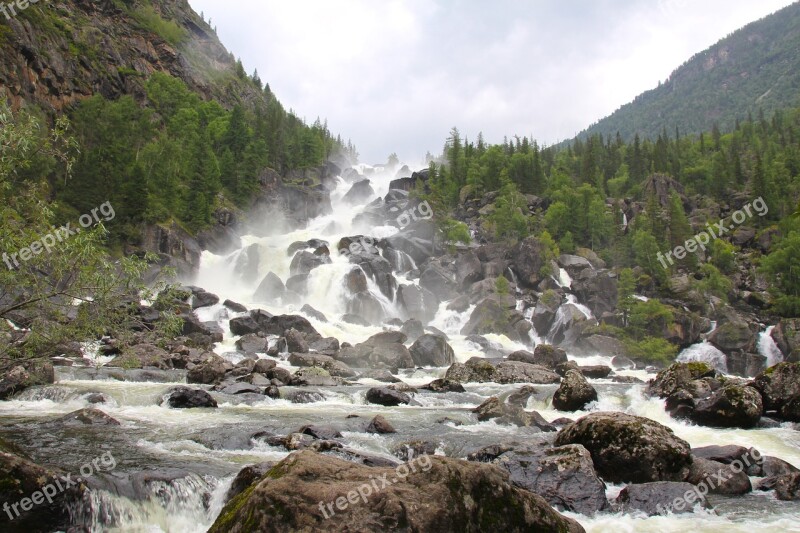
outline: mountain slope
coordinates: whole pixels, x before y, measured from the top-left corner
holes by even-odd
[[[78,101],[99,94],[111,100],[128,93],[140,101],[144,98],[144,82],[153,72],[164,72],[183,80],[189,88],[207,100],[215,99],[228,108],[238,102],[250,102],[262,97],[260,88],[237,75],[237,61],[222,45],[211,27],[193,11],[186,0],[160,0],[156,2],[137,2],[118,0],[76,0],[68,2],[33,5],[9,20],[0,16],[0,96],[5,96],[15,108],[24,102],[59,112]]]
[[[618,132],[628,141],[637,133],[642,137],[655,138],[665,127],[671,134],[676,127],[683,133],[698,133],[711,130],[715,123],[724,131],[732,128],[737,120],[762,110],[769,116],[773,110],[800,105],[800,2],[794,4],[740,29],[703,52],[697,54],[672,73],[668,80],[654,89],[644,93],[609,116],[594,124],[578,135],[581,139],[599,133],[613,136]]]

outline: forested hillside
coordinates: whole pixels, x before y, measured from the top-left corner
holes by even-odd
[[[654,140],[664,127],[671,132],[676,129],[682,134],[709,132],[715,125],[723,131],[732,131],[737,120],[742,120],[761,111],[770,116],[773,111],[800,105],[800,2],[789,6],[761,20],[752,23],[733,33],[710,48],[697,54],[673,72],[667,80],[656,88],[644,93],[609,116],[592,125],[577,137],[583,139],[595,134],[614,135],[619,132],[624,140],[630,142],[636,134]]]

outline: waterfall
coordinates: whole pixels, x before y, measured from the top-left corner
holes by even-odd
[[[558,278],[553,278],[556,282],[561,288],[571,288],[572,283],[572,279],[568,273],[564,268],[559,268],[559,274]]]
[[[692,345],[682,351],[678,356],[676,361],[681,362],[705,362],[717,370],[723,373],[728,373],[726,355],[707,341],[703,342]]]
[[[568,294],[566,298],[568,303],[574,305],[577,309],[583,313],[588,320],[594,320],[594,316],[591,310],[586,306],[578,302],[578,300],[576,296],[572,294]]]
[[[775,326],[769,326],[759,334],[758,347],[758,353],[767,358],[766,367],[771,367],[784,360],[784,355],[778,347],[771,335],[771,333]]]

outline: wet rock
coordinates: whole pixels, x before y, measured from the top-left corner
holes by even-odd
[[[532,386],[527,385],[510,393],[504,400],[510,405],[517,405],[523,408],[526,407],[529,399],[537,394],[538,391]]]
[[[534,365],[516,361],[501,361],[495,368],[495,381],[502,384],[515,383],[550,384],[557,383],[561,380],[560,376],[539,365]]]
[[[410,318],[418,320],[422,324],[428,324],[435,316],[441,300],[432,292],[424,287],[416,285],[399,285],[397,292],[397,300],[404,309]]]
[[[519,361],[531,364],[538,364],[533,353],[526,350],[519,350],[509,354],[507,358],[511,361]]]
[[[437,262],[433,261],[422,271],[419,282],[419,286],[426,289],[435,295],[441,301],[449,301],[457,296],[458,285],[455,274]]]
[[[326,370],[320,367],[315,366],[313,367],[302,368],[293,374],[289,380],[288,384],[294,386],[336,386],[342,383],[341,378],[334,377]]]
[[[622,370],[635,369],[637,365],[634,361],[627,357],[622,355],[618,355],[613,357],[611,362],[612,366],[615,370]]]
[[[381,415],[376,415],[370,422],[366,429],[367,433],[381,434],[385,434],[396,433],[396,431],[392,425]]]
[[[437,379],[420,388],[425,390],[429,390],[433,392],[440,393],[454,392],[461,393],[466,392],[463,386],[458,382],[445,379]]]
[[[215,354],[208,357],[203,363],[190,370],[187,374],[187,382],[191,384],[215,384],[221,381],[231,366],[228,362]]]
[[[605,494],[605,484],[600,480],[595,472],[590,453],[582,446],[576,444],[552,448],[527,448],[517,449],[499,455],[493,462],[509,472],[513,483],[543,497],[558,510],[574,512],[589,516],[609,508],[609,503]]]
[[[243,336],[236,341],[235,345],[237,349],[249,354],[266,353],[268,346],[268,340],[264,337],[254,333],[251,333]]]
[[[331,376],[338,377],[353,377],[358,374],[345,364],[330,357],[325,355],[305,354],[292,353],[289,357],[288,361],[291,365],[301,367],[319,367],[325,369]]]
[[[716,391],[708,398],[695,402],[695,407],[690,417],[695,422],[702,425],[717,427],[732,427],[751,428],[757,424],[761,416],[763,408],[761,397],[757,390],[750,387],[731,384]]]
[[[756,342],[756,334],[750,328],[747,322],[743,320],[738,319],[720,325],[709,335],[708,341],[724,353],[728,353],[734,350],[740,350],[746,352],[752,352]]]
[[[650,395],[666,398],[675,392],[680,389],[686,389],[690,387],[692,381],[698,380],[705,377],[713,377],[715,373],[714,369],[705,363],[699,362],[691,363],[676,363],[658,373],[655,379],[651,381],[647,388]]]
[[[231,311],[239,313],[247,312],[247,308],[243,305],[235,302],[231,300],[226,299],[223,303],[224,306]]]
[[[290,276],[294,276],[308,274],[314,269],[320,266],[331,263],[330,257],[326,255],[319,255],[306,251],[299,251],[293,258],[290,265]]]
[[[364,179],[355,183],[354,183],[342,199],[344,201],[353,205],[359,205],[363,204],[376,194],[371,185],[370,179]]]
[[[701,458],[718,462],[724,464],[729,465],[735,461],[737,461],[743,465],[748,475],[761,476],[763,472],[764,459],[758,451],[753,448],[748,448],[735,445],[709,445],[711,446],[698,447],[692,449],[692,455],[696,458]]]
[[[440,457],[430,457],[422,462],[404,478],[361,500],[355,488],[370,486],[370,479],[396,475],[394,468],[371,468],[304,450],[290,456],[271,469],[271,478],[261,482],[253,489],[229,502],[210,529],[210,533],[237,531],[240,524],[248,523],[249,530],[258,531],[295,531],[315,528],[326,519],[326,530],[379,531],[406,529],[416,531],[551,531],[580,532],[584,529],[576,522],[559,515],[541,497],[513,486],[507,473],[494,466]],[[337,503],[336,511],[328,510],[318,504],[331,500],[331,494],[342,495],[331,503],[331,509]],[[280,512],[281,521],[271,519]]]
[[[392,454],[403,461],[407,462],[424,455],[435,455],[437,448],[437,444],[429,441],[416,440],[412,441],[407,441],[397,444],[392,450]]]
[[[361,368],[382,368],[386,369],[413,368],[414,362],[409,350],[402,344],[383,344],[371,345],[362,343],[355,346],[342,348],[336,356],[336,359],[345,363],[352,367]]]
[[[256,394],[262,394],[262,389],[258,386],[252,384],[244,383],[240,382],[235,384],[229,385],[225,387],[220,390],[221,393],[230,395],[249,394],[249,393]]]
[[[283,336],[286,341],[287,349],[290,352],[307,353],[309,350],[309,346],[303,334],[301,334],[297,329],[292,328],[284,332]]]
[[[533,363],[543,366],[550,369],[555,369],[560,364],[568,362],[566,351],[551,345],[545,344],[540,344],[535,347],[533,354]]]
[[[342,438],[341,432],[337,429],[331,426],[325,425],[308,425],[301,428],[294,433],[309,435],[316,439],[323,440],[333,440],[338,438]]]
[[[424,334],[424,329],[421,321],[413,318],[408,320],[402,325],[401,330],[407,337],[411,342],[415,341]]]
[[[277,364],[276,360],[268,359],[260,359],[255,362],[252,371],[257,373],[266,374],[270,371],[276,368]]]
[[[508,254],[508,258],[521,286],[525,288],[535,288],[542,279],[541,270],[544,265],[547,254],[544,246],[537,237],[528,237],[513,247]]]
[[[197,287],[193,287],[192,290],[193,295],[191,302],[192,309],[196,309],[216,305],[221,299],[216,295]]]
[[[271,385],[265,388],[264,395],[266,396],[273,399],[278,399],[282,396],[278,387],[274,385]]]
[[[436,335],[426,334],[419,337],[409,349],[415,365],[420,366],[428,366],[441,367],[451,365],[455,359],[454,351],[444,338]]]
[[[598,397],[597,391],[592,387],[580,372],[573,370],[569,370],[566,374],[559,387],[555,393],[553,399],[553,407],[558,410],[563,411],[575,411],[584,409],[586,405],[592,402],[597,401]]]
[[[226,495],[226,503],[243,492],[255,483],[261,480],[266,474],[277,462],[271,461],[246,466],[240,471],[234,479]]]
[[[761,472],[753,475],[761,475],[767,477],[771,477],[784,475],[797,472],[800,472],[800,470],[789,463],[776,457],[764,456],[761,465]]]
[[[324,314],[318,311],[308,304],[304,304],[300,311],[300,312],[305,314],[323,323],[327,323],[328,321]]]
[[[741,495],[752,491],[750,479],[744,471],[733,466],[706,459],[695,457],[686,480],[691,483],[697,485],[704,484],[709,488],[708,492],[712,494]]]
[[[707,501],[703,493],[694,484],[683,482],[658,481],[654,482],[628,485],[622,489],[615,502],[623,512],[630,513],[638,511],[650,516],[671,514],[692,513],[695,507],[699,504],[702,508],[709,509],[713,508]]]
[[[775,484],[776,497],[780,500],[785,501],[800,501],[800,473],[793,473],[777,477]]]
[[[324,355],[333,356],[337,354],[340,348],[339,340],[333,337],[327,337],[329,338],[320,339],[309,343],[308,345],[310,351],[320,353]]]
[[[578,369],[583,376],[590,379],[604,379],[608,377],[611,372],[611,368],[607,366],[603,365],[592,365],[590,366],[580,366]]]
[[[520,330],[516,329],[521,321],[530,331],[531,325],[519,312],[511,311],[494,299],[488,298],[478,304],[471,314],[468,322],[461,330],[461,334],[465,336],[491,334],[503,334],[513,341],[522,342],[528,342],[523,337]]]
[[[207,391],[179,386],[169,390],[165,396],[165,400],[168,405],[173,408],[203,408],[207,407],[214,408],[218,406],[216,401]]]
[[[559,446],[569,444],[581,444],[590,451],[596,470],[605,480],[617,483],[622,482],[643,483],[653,481],[681,481],[685,479],[692,461],[689,444],[675,436],[671,429],[650,419],[617,412],[601,412],[590,414],[563,428],[557,435],[555,444]]]
[[[56,421],[58,423],[67,426],[79,426],[83,425],[100,426],[119,426],[120,422],[99,409],[91,408],[85,408],[68,414]]]
[[[402,381],[387,370],[383,369],[366,370],[360,374],[359,378],[365,378],[372,379],[386,383],[398,383]]]
[[[300,404],[307,404],[325,401],[325,396],[320,392],[300,390],[300,391],[289,392],[286,397],[291,403]]]
[[[407,336],[403,331],[384,331],[371,336],[363,344],[370,346],[377,346],[389,344],[402,344],[406,342]]]
[[[764,411],[776,411],[780,414],[782,410],[792,399],[800,396],[800,363],[790,363],[782,362],[768,369],[755,378],[752,385],[762,395]]]
[[[58,491],[51,500],[44,499],[38,504],[26,510],[18,504],[25,498],[30,499],[34,493],[40,493],[45,486],[58,486],[56,482],[64,484],[62,477],[68,474],[58,470],[45,468],[36,464],[18,450],[0,441],[0,505],[9,510],[0,513],[0,530],[12,532],[67,531],[72,523],[69,511],[69,504],[79,502],[86,488],[82,483],[72,487],[65,487],[65,491]]]
[[[386,406],[394,406],[412,403],[411,397],[406,394],[384,387],[382,388],[372,388],[367,391],[366,396],[366,401],[369,403]]]
[[[368,327],[372,325],[369,321],[360,316],[352,313],[348,313],[341,316],[340,319],[342,322]]]
[[[253,297],[255,302],[266,303],[272,303],[277,301],[284,297],[286,292],[286,288],[282,280],[273,272],[269,272],[259,285],[255,292]]]
[[[471,251],[467,251],[458,256],[455,263],[456,273],[456,278],[460,284],[462,289],[466,289],[472,284],[483,279],[482,263],[475,253]]]

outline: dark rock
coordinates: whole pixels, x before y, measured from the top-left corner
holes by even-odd
[[[401,330],[407,337],[411,342],[415,341],[424,334],[424,331],[422,323],[420,320],[412,318],[408,320],[402,325]]]
[[[384,387],[382,388],[372,388],[367,391],[366,396],[366,402],[386,406],[394,406],[411,403],[411,398],[406,394]]]
[[[752,386],[760,392],[763,400],[764,411],[780,411],[794,398],[800,396],[800,363],[790,363],[782,362],[768,369],[755,378]]]
[[[328,321],[324,314],[318,311],[308,304],[304,304],[300,311],[300,312],[305,314],[323,323],[327,323]]]
[[[204,362],[193,368],[187,374],[187,382],[195,384],[215,384],[221,381],[224,377],[226,373],[230,368],[230,364],[215,354],[211,354]]]
[[[692,513],[697,504],[706,509],[713,508],[707,501],[702,491],[690,483],[682,482],[659,481],[647,483],[627,485],[620,493],[615,502],[625,514],[637,511],[644,513],[648,516],[688,513]]]
[[[761,397],[757,390],[750,387],[730,384],[714,392],[710,398],[697,401],[693,412],[690,418],[698,424],[716,427],[733,427],[750,428],[755,426],[760,418],[763,408]]]
[[[735,469],[733,465],[728,465],[699,457],[695,457],[686,480],[691,483],[697,485],[703,484],[707,486],[710,494],[741,495],[750,492],[752,488],[750,480],[747,474],[740,469]]]
[[[420,388],[425,390],[429,390],[433,392],[441,393],[452,392],[462,393],[466,391],[460,383],[445,379],[437,379]]]
[[[551,345],[545,344],[540,344],[535,347],[533,355],[533,363],[543,366],[550,369],[555,369],[560,364],[568,362],[566,351]]]
[[[165,396],[165,400],[171,408],[199,408],[208,407],[215,408],[218,406],[216,401],[207,391],[196,389],[192,389],[187,387],[179,386],[169,390]]]
[[[651,381],[648,387],[648,393],[651,395],[666,398],[678,390],[689,388],[692,381],[707,377],[713,377],[715,374],[715,370],[706,363],[698,362],[692,363],[676,363],[658,373],[655,379]]]
[[[251,384],[245,383],[240,382],[235,384],[229,385],[221,389],[220,392],[224,394],[233,395],[246,394],[250,393],[257,394],[262,394],[262,389],[259,387]]]
[[[444,338],[435,335],[425,334],[418,338],[409,349],[415,365],[420,366],[428,366],[441,367],[451,365],[455,359],[454,351]]]
[[[226,502],[231,500],[243,492],[255,483],[261,480],[266,474],[276,463],[274,462],[264,462],[244,467],[239,472],[233,481],[226,495]]]
[[[775,484],[775,489],[777,500],[786,501],[800,501],[800,473],[793,473],[777,477]]]
[[[513,483],[543,497],[556,508],[563,511],[570,511],[589,516],[609,508],[609,504],[605,494],[605,484],[600,480],[595,472],[590,454],[582,445],[568,445],[554,448],[529,448],[510,451],[500,455],[493,462],[509,472]]]
[[[592,402],[597,401],[598,397],[597,391],[591,386],[581,373],[574,370],[569,370],[566,374],[559,387],[555,393],[553,399],[553,407],[558,410],[563,411],[574,411],[584,409],[586,405]]]
[[[338,513],[324,512],[318,503],[330,501],[330,494],[346,494],[352,490],[352,502],[358,502],[358,493],[351,488],[369,486],[371,479],[396,475],[394,468],[372,468],[307,451],[290,455],[270,470],[272,477],[261,482],[252,490],[229,503],[211,528],[210,533],[233,531],[236,524],[247,524],[251,531],[295,531],[309,528],[327,518],[325,529],[340,531],[362,530],[378,516],[379,524],[368,530],[458,531],[547,531],[582,532],[583,528],[574,521],[559,515],[541,497],[513,486],[508,479],[508,474],[493,466],[440,457],[421,458],[417,461],[422,467],[387,487],[361,504],[345,507],[348,501],[345,495],[339,499]],[[275,515],[278,508],[282,518],[279,524],[269,517]],[[481,502],[480,506],[464,502]]]
[[[295,433],[297,433],[309,435],[316,439],[323,440],[331,440],[343,437],[339,430],[331,426],[323,425],[324,426],[316,425],[309,425],[301,428]]]
[[[83,425],[102,426],[118,426],[121,424],[117,420],[100,410],[93,408],[85,408],[68,414],[55,421],[66,426],[79,426]]]
[[[579,369],[580,373],[585,377],[591,379],[603,379],[608,377],[611,372],[611,368],[607,366],[603,365],[594,365],[590,366],[580,366]]]
[[[671,429],[649,419],[617,412],[600,412],[590,414],[563,428],[557,435],[555,444],[559,446],[570,444],[581,444],[590,451],[597,472],[607,481],[641,483],[653,481],[673,481],[684,480],[692,463],[689,444],[675,436]]]
[[[282,280],[273,272],[269,272],[262,281],[254,293],[254,301],[264,303],[271,303],[283,298],[286,292],[286,288]]]
[[[353,184],[348,192],[344,196],[341,200],[354,205],[360,205],[366,203],[371,197],[375,196],[375,192],[370,183],[370,180],[364,179]]]
[[[333,377],[328,371],[320,367],[315,366],[311,367],[302,368],[289,377],[288,384],[294,386],[336,386],[342,383],[341,378]]]
[[[385,434],[396,433],[396,431],[392,425],[381,415],[376,415],[371,421],[366,429],[366,433]]]
[[[301,367],[319,367],[325,369],[331,376],[338,377],[354,377],[358,374],[344,363],[336,360],[329,356],[324,355],[291,353],[288,361],[291,365]]]
[[[427,324],[434,318],[439,308],[440,300],[434,293],[424,287],[415,285],[399,285],[397,292],[397,299],[411,319],[416,319],[422,324]]]

